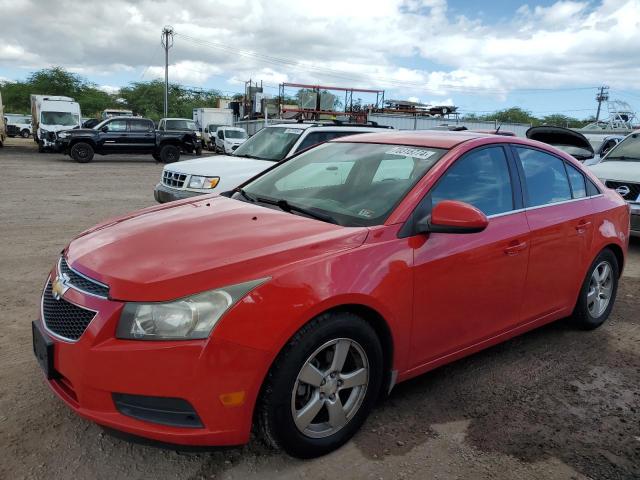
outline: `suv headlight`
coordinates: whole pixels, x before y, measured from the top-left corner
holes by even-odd
[[[166,303],[142,303],[132,302],[126,303],[120,318],[115,337],[122,339],[145,340],[183,340],[207,338],[221,317],[234,305],[256,287],[269,279],[263,278],[256,280],[205,292]]]
[[[219,177],[192,176],[191,176],[188,186],[188,188],[203,189],[212,189],[216,187],[220,181]]]
[[[70,133],[62,131],[64,132],[59,132],[58,135],[59,138],[66,138],[70,135],[68,134]]]

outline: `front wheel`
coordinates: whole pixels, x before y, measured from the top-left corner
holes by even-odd
[[[599,254],[591,265],[582,286],[572,317],[573,322],[580,328],[588,330],[595,329],[604,323],[610,314],[614,304],[618,287],[619,267],[615,254],[609,249],[605,249]]]
[[[320,316],[301,329],[284,348],[269,373],[262,390],[256,419],[264,440],[273,447],[284,449],[290,455],[301,458],[311,458],[326,454],[340,447],[354,435],[368,416],[379,394],[383,373],[383,358],[381,344],[374,330],[365,320],[351,313],[328,313]]]
[[[177,162],[180,157],[180,151],[178,147],[174,145],[164,145],[160,150],[159,155],[162,163],[170,163]]]
[[[83,142],[78,142],[72,146],[70,151],[70,155],[72,159],[79,163],[87,163],[91,161],[94,156],[94,152],[93,148],[90,144]]]
[[[25,129],[23,129],[20,134],[22,138],[27,138],[31,135],[30,134],[29,130]]]

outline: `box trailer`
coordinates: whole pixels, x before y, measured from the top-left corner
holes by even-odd
[[[213,137],[217,128],[221,126],[232,126],[234,121],[233,110],[226,108],[195,108],[193,111],[193,119],[202,135],[203,146],[212,151],[215,147],[215,140]]]
[[[81,115],[80,106],[73,98],[64,96],[38,95],[31,94],[31,100],[32,122],[32,130],[34,141],[39,145],[39,151],[54,149],[57,136],[57,132],[81,127]]]

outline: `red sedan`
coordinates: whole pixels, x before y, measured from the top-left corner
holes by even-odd
[[[611,312],[628,245],[630,215],[625,201],[565,153],[535,141],[469,132],[370,133],[327,143],[279,164],[231,192],[158,206],[103,223],[82,233],[69,244],[51,272],[42,296],[41,318],[33,323],[34,349],[53,391],[80,415],[102,425],[147,438],[184,445],[234,445],[246,443],[254,426],[267,442],[297,457],[321,456],[345,443],[362,425],[378,397],[400,382],[549,322],[570,316],[579,328],[592,329],[602,324]]]

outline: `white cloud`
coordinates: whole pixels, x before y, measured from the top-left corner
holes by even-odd
[[[174,0],[114,0],[97,10],[93,2],[62,0],[55,10],[44,0],[24,0],[10,7],[0,2],[3,19],[0,35],[0,62],[8,68],[61,65],[84,75],[103,76],[117,71],[133,81],[164,77],[163,54],[160,45],[160,29],[166,24],[172,24],[178,34],[171,52],[170,80],[190,85],[203,85],[218,76],[235,88],[250,78],[274,85],[284,81],[386,89],[392,95],[444,98],[470,92],[502,98],[513,89],[546,88],[599,85],[604,82],[614,87],[636,89],[640,70],[640,0],[560,1],[548,6],[522,6],[510,21],[492,25],[472,11],[466,16],[453,17],[445,0],[326,0],[320,3],[291,0],[227,0],[185,3]],[[434,70],[418,66],[439,65]]]

